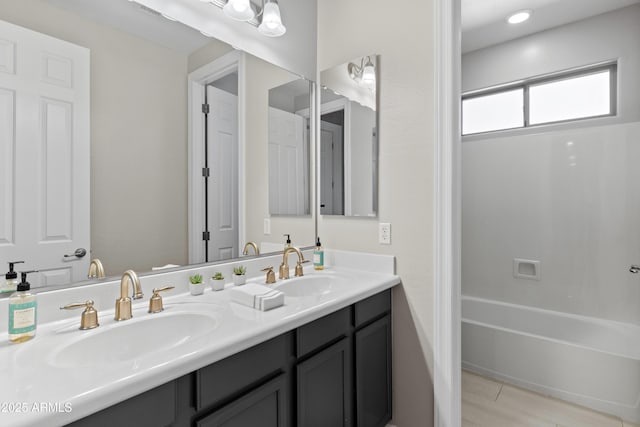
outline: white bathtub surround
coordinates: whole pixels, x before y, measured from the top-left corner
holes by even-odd
[[[640,422],[640,326],[483,299],[463,296],[462,301],[462,366],[481,374],[530,389],[635,422]]]
[[[462,294],[640,325],[640,276],[629,272],[629,267],[640,260],[639,229],[640,195],[640,122],[620,124],[524,135],[494,136],[462,143],[463,170],[462,263]],[[538,261],[539,281],[514,277],[513,258]]]
[[[28,343],[9,345],[6,339],[0,342],[0,402],[52,403],[69,404],[73,411],[0,413],[0,425],[22,426],[63,425],[100,410],[307,323],[400,283],[400,278],[394,274],[394,256],[376,255],[365,256],[336,251],[333,255],[334,264],[322,271],[314,271],[312,264],[304,268],[305,276],[331,276],[341,278],[328,291],[314,297],[286,297],[284,306],[264,312],[230,302],[230,292],[206,290],[203,295],[194,297],[189,294],[188,277],[197,273],[209,278],[217,270],[228,276],[240,262],[203,266],[140,277],[145,298],[133,301],[133,319],[122,322],[113,321],[114,303],[120,292],[119,280],[39,294],[39,324],[37,337]],[[182,344],[160,349],[152,354],[133,359],[100,364],[98,368],[90,363],[66,365],[58,360],[62,343],[72,344],[85,335],[95,334],[143,322],[152,327],[157,318],[160,329],[170,327],[166,318],[186,311],[194,318],[206,314],[213,317],[216,328]],[[92,298],[99,313],[100,328],[88,331],[79,331],[80,313],[58,310],[60,306],[72,301],[82,301]],[[281,262],[282,254],[241,261],[247,267],[248,283],[264,283],[264,273],[260,269]],[[163,295],[165,311],[155,314],[146,313],[152,288],[173,285],[177,288]],[[0,301],[0,316],[7,317],[7,299]],[[357,269],[348,262],[357,259]],[[305,258],[311,258],[311,251],[305,251]],[[6,331],[0,331],[0,336],[7,336]],[[278,281],[277,286],[287,281]]]

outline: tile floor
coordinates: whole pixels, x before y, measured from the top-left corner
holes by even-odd
[[[604,414],[582,407],[480,376],[470,372],[462,370],[462,427],[469,427],[640,427],[640,425],[623,421],[616,417]]]

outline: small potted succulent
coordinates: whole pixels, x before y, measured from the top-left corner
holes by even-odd
[[[233,281],[235,285],[244,285],[246,282],[246,267],[240,265],[238,266],[233,268]]]
[[[192,275],[189,277],[190,283],[190,293],[193,295],[199,295],[203,294],[205,288],[205,284],[203,283],[203,279],[201,274],[194,274],[196,275]]]
[[[218,291],[223,290],[225,285],[224,278],[223,274],[220,272],[215,272],[213,276],[211,278],[211,287],[213,291]]]

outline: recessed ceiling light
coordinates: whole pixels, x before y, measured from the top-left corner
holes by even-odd
[[[522,10],[517,12],[516,12],[511,15],[507,18],[507,22],[511,24],[515,24],[523,22],[529,19],[533,11],[529,10]]]

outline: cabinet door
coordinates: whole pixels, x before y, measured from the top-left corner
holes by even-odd
[[[297,365],[297,426],[312,427],[350,427],[352,423],[352,413],[351,354],[349,340],[346,338]]]
[[[167,383],[91,415],[70,424],[66,427],[103,427],[122,426],[153,427],[168,426],[173,424],[176,418],[176,381],[171,381]]]
[[[356,404],[356,418],[358,427],[384,427],[391,418],[392,413],[391,406],[391,329],[390,316],[388,315],[356,332],[355,336]]]
[[[202,419],[196,422],[196,427],[247,427],[251,426],[270,427],[288,427],[286,381],[286,374],[283,374],[248,393]]]

